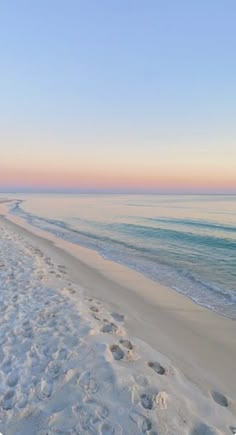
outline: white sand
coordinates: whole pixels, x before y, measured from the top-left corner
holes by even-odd
[[[92,287],[79,260],[68,261],[68,256],[55,247],[7,220],[0,218],[0,431],[4,434],[105,434],[176,434],[207,435],[236,433],[235,400],[234,392],[235,378],[232,378],[232,387],[222,388],[224,376],[214,384],[215,378],[220,376],[216,366],[208,386],[201,369],[197,374],[197,379],[191,375],[190,355],[194,356],[193,352],[183,352],[181,369],[186,367],[185,375],[166,357],[157,351],[159,342],[163,351],[162,337],[168,338],[164,330],[150,331],[152,347],[139,338],[149,335],[150,320],[140,312],[141,308],[135,301],[139,299],[139,295],[132,294],[132,299],[126,299],[127,311],[118,309],[119,296],[110,299],[109,304],[103,302],[105,293],[98,299],[94,295],[101,282],[98,273]],[[235,323],[216,315],[217,322],[225,326]],[[176,317],[174,312],[172,326],[172,342],[179,336],[175,334]],[[213,355],[220,344],[211,341]],[[178,362],[179,354],[175,350],[173,359]],[[114,283],[109,287],[111,292],[116,288]],[[227,354],[222,359],[227,363]],[[169,313],[167,317],[169,324],[171,320]],[[150,305],[150,319],[153,314]],[[108,286],[112,280],[106,279]],[[194,329],[190,321],[188,327]],[[200,346],[198,337],[195,342]],[[222,364],[222,373],[226,370]],[[81,275],[81,282],[76,275]],[[218,335],[222,336],[220,329]]]

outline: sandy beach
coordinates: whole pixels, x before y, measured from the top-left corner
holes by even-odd
[[[102,259],[99,255],[89,250],[58,239],[8,214],[6,204],[2,203],[0,207],[0,283],[1,287],[0,352],[0,430],[4,435],[19,434],[143,434],[188,434],[195,435],[236,434],[236,379],[235,375],[236,345],[235,322],[197,305],[187,298],[150,280],[142,275],[110,261]]]

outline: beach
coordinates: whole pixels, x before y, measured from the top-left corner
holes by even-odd
[[[198,1],[79,1],[63,2],[42,0],[37,2],[3,1],[1,5],[1,58],[0,81],[1,96],[0,213],[0,435],[236,435],[236,173],[235,82],[236,2]]]
[[[18,217],[10,215],[6,203],[0,204],[0,245],[1,318],[0,325],[1,340],[0,377],[1,398],[0,407],[0,431],[4,434],[102,434],[188,434],[195,435],[236,434],[236,381],[235,372],[236,346],[235,321],[195,304],[188,298],[167,287],[160,285],[136,271],[103,258],[91,250],[60,239],[45,231],[33,227]]]

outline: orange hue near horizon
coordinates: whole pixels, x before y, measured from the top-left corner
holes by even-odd
[[[105,140],[92,141],[84,146],[82,139],[73,149],[63,143],[43,138],[41,143],[25,136],[25,142],[16,139],[9,141],[6,136],[4,149],[1,153],[0,168],[0,187],[14,187],[54,189],[96,189],[149,190],[166,190],[182,191],[186,190],[201,191],[236,191],[236,151],[231,141],[223,154],[221,143],[214,147],[212,143],[206,147],[201,146],[194,150],[185,143],[165,146],[158,142],[145,147],[143,140],[134,138],[128,142],[124,140],[119,141],[111,148]]]
[[[141,188],[145,190],[158,189],[182,189],[186,188],[195,189],[212,189],[216,188],[225,189],[232,189],[236,187],[235,174],[228,171],[226,175],[223,171],[216,176],[215,171],[209,171],[209,169],[199,171],[191,169],[184,171],[177,167],[174,172],[165,168],[162,169],[158,168],[155,170],[151,167],[149,172],[140,171],[135,168],[119,168],[115,170],[111,168],[102,169],[89,169],[78,168],[78,171],[71,171],[67,169],[51,170],[49,168],[41,169],[11,169],[1,168],[0,175],[0,186],[22,186],[32,188],[64,188],[68,189],[85,188],[90,188],[111,189],[115,188],[130,189]]]

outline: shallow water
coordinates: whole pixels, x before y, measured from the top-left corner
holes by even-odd
[[[105,257],[135,269],[153,279],[163,283],[186,295],[198,303],[236,320],[236,196],[232,195],[177,195],[173,196],[155,195],[57,195],[19,195],[20,201],[12,208],[11,212],[22,217],[31,224],[44,229],[62,238],[95,250]]]

